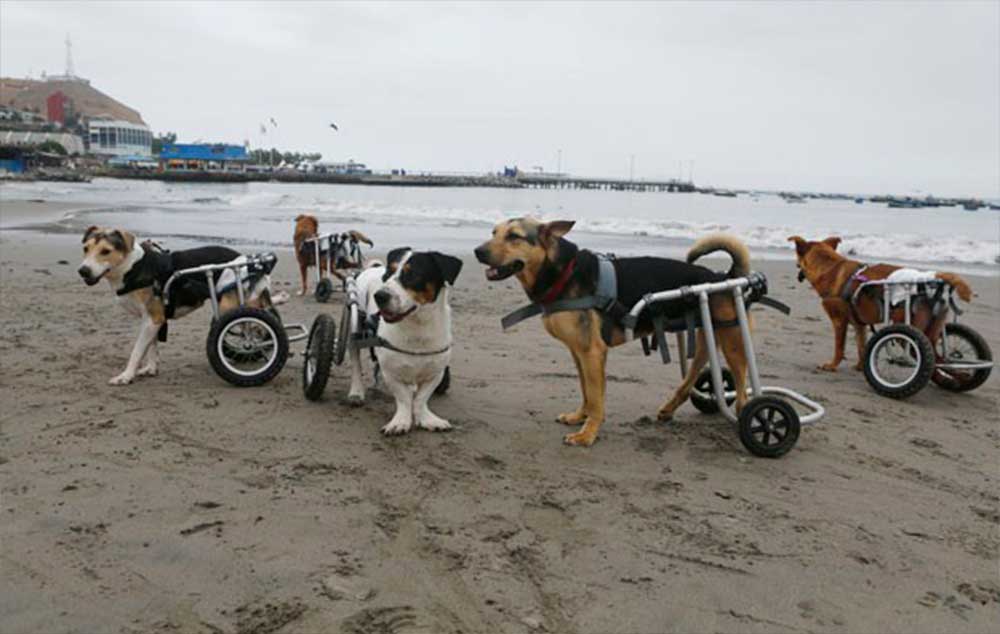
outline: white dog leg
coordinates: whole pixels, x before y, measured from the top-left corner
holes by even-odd
[[[382,433],[386,435],[394,435],[403,434],[409,431],[413,422],[413,412],[414,390],[413,386],[399,382],[387,373],[384,378],[386,385],[396,400],[396,411],[392,419],[382,429]]]
[[[156,376],[158,373],[158,349],[155,337],[154,339],[148,348],[144,358],[144,366],[138,370],[136,374],[137,377],[148,376]]]
[[[450,422],[440,417],[429,410],[428,402],[435,389],[443,377],[444,371],[442,370],[432,381],[425,383],[418,388],[414,397],[414,413],[415,423],[418,427],[434,431],[444,431],[452,429]]]
[[[348,403],[352,405],[361,405],[364,403],[365,393],[361,365],[361,351],[356,347],[352,345],[350,350],[351,370],[351,382],[348,397]]]
[[[110,379],[109,383],[113,385],[124,385],[130,383],[135,377],[139,364],[145,355],[147,350],[154,340],[160,327],[147,317],[143,319],[139,334],[132,351],[127,365],[124,371],[120,374]]]

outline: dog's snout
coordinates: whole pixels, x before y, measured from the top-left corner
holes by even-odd
[[[475,249],[474,253],[478,261],[484,264],[488,264],[489,256],[489,250],[487,244],[482,244]]]
[[[80,276],[85,279],[88,279],[92,277],[89,267],[85,266],[80,266],[77,271]]]
[[[381,289],[374,294],[374,298],[377,305],[381,308],[385,307],[389,303],[391,299],[391,293],[385,289]]]

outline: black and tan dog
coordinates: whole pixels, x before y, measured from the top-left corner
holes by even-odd
[[[488,266],[486,278],[495,282],[515,275],[530,299],[541,304],[594,294],[597,286],[599,265],[596,254],[580,248],[563,237],[575,224],[571,221],[542,222],[532,218],[517,218],[500,223],[494,229],[492,238],[475,249],[476,259]],[[595,441],[605,416],[605,366],[608,349],[627,341],[622,326],[611,315],[591,309],[555,312],[542,316],[545,329],[569,348],[578,371],[584,401],[576,411],[560,415],[557,421],[567,425],[583,425],[582,429],[565,437],[567,444],[589,446]],[[655,257],[618,258],[614,260],[619,303],[629,309],[646,294],[749,274],[749,251],[733,236],[713,235],[698,241],[688,253],[687,262]],[[746,400],[746,361],[740,330],[737,326],[715,328],[716,339],[735,378],[737,395],[736,408],[741,409]],[[658,418],[668,420],[686,399],[708,357],[703,331],[699,329],[695,354],[687,375],[671,399],[659,409]],[[732,296],[728,293],[712,295],[710,302],[713,321],[728,322],[737,318]],[[691,263],[700,257],[715,251],[726,251],[733,260],[732,268],[724,275]],[[638,323],[637,335],[652,332],[651,319],[645,310]],[[675,309],[682,317],[684,306],[666,307],[668,318]]]
[[[202,278],[186,277],[171,288],[171,306],[166,307],[160,292],[174,271],[210,264],[221,264],[233,261],[242,256],[239,252],[218,245],[170,252],[161,250],[149,242],[138,243],[133,233],[118,229],[106,229],[91,225],[83,236],[83,260],[77,272],[89,287],[106,280],[121,306],[142,323],[125,370],[108,381],[113,385],[125,385],[142,376],[154,376],[158,373],[157,334],[164,338],[167,320],[179,318],[199,308],[209,297],[207,284],[201,285]],[[247,305],[264,308],[272,305],[268,279],[265,275],[248,289]],[[238,293],[234,285],[230,291],[221,293],[218,298],[221,313],[239,306]],[[217,282],[222,274],[220,270],[216,275]]]

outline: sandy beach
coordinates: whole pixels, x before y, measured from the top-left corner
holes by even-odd
[[[377,430],[392,414],[392,400],[373,391],[362,409],[340,403],[348,384],[347,368],[336,370],[323,402],[307,402],[301,390],[301,356],[295,355],[271,385],[254,389],[232,388],[213,373],[205,356],[208,309],[173,323],[161,354],[161,374],[121,388],[106,384],[125,364],[136,330],[105,285],[87,289],[77,276],[79,237],[5,229],[0,241],[0,632],[20,632],[344,632],[348,633],[479,632],[653,633],[672,632],[997,632],[1000,619],[999,373],[974,393],[952,394],[931,386],[906,402],[877,397],[853,366],[854,351],[836,375],[815,369],[832,355],[832,332],[817,299],[788,262],[761,262],[773,295],[794,307],[791,316],[755,307],[757,356],[765,383],[796,389],[825,404],[827,419],[804,430],[795,450],[778,461],[751,457],[725,420],[684,406],[670,425],[651,418],[679,378],[677,368],[643,356],[638,343],[612,352],[608,367],[608,420],[590,449],[565,447],[554,417],[578,404],[578,385],[570,355],[533,320],[502,334],[498,318],[525,300],[515,281],[489,285],[470,257],[452,295],[455,338],[451,390],[432,405],[456,430],[386,439]],[[963,317],[1000,352],[999,278],[968,277],[979,296]],[[329,305],[297,297],[280,309],[286,321],[308,323],[323,310],[340,315],[340,294]],[[291,252],[280,252],[276,288],[293,292],[297,275]]]

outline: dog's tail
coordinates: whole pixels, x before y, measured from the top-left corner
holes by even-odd
[[[743,242],[734,236],[727,234],[717,233],[701,238],[692,246],[687,255],[687,262],[692,263],[704,256],[717,251],[723,251],[729,254],[732,260],[732,265],[728,273],[728,277],[742,277],[748,275],[750,271],[750,255],[749,250]]]
[[[960,299],[969,303],[974,295],[970,286],[964,279],[953,273],[937,273],[935,277],[954,287]]]
[[[354,230],[350,230],[348,233],[353,240],[367,244],[370,248],[374,246],[373,241],[360,231]]]

